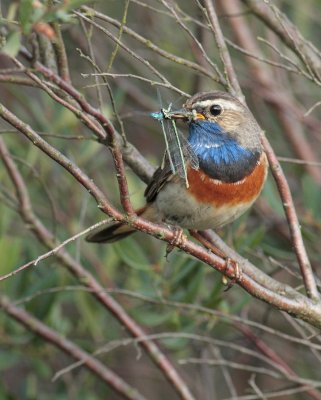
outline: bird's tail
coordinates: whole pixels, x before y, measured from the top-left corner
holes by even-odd
[[[126,224],[118,222],[102,227],[100,227],[95,230],[86,237],[86,242],[97,243],[111,243],[122,239],[137,231],[135,229]],[[142,217],[150,220],[156,222],[155,214],[156,215],[154,208],[149,203],[146,206],[136,211],[136,214]]]

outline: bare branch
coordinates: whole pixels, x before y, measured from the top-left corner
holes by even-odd
[[[223,34],[221,30],[217,16],[214,7],[214,3],[210,0],[205,0],[205,4],[207,13],[210,23],[211,28],[212,28],[221,59],[223,63],[227,79],[229,86],[229,91],[235,96],[242,100],[243,96],[241,90],[232,62],[230,55],[227,48]]]
[[[316,78],[320,81],[321,73],[321,57],[320,53],[313,44],[307,41],[301,34],[297,28],[275,5],[271,6],[270,2],[260,2],[253,0],[242,0],[258,18],[260,18],[274,33],[278,35],[281,40],[290,48],[291,48],[304,63],[308,63]]]

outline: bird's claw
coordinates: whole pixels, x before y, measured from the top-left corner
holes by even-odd
[[[166,253],[165,257],[167,258],[170,253],[172,252],[175,247],[181,245],[187,238],[185,234],[184,236],[184,232],[182,228],[180,227],[171,227],[174,233],[173,239],[168,243],[166,249]]]
[[[228,291],[233,285],[241,279],[242,273],[241,269],[237,261],[234,260],[228,257],[227,259],[226,257],[226,265],[225,269],[228,270],[229,268],[233,268],[234,272],[234,276],[233,277],[229,282],[226,275],[223,275],[223,282],[226,286],[226,289],[225,287],[224,292]]]

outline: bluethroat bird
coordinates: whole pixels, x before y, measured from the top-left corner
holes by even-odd
[[[198,163],[192,163],[190,158],[186,155],[186,183],[178,173],[174,173],[167,156],[162,166],[157,169],[145,191],[146,206],[137,211],[138,215],[154,222],[164,222],[172,225],[194,230],[217,229],[233,221],[246,211],[258,197],[266,179],[268,167],[267,159],[260,142],[260,128],[250,111],[232,95],[218,91],[194,94],[184,105],[182,110],[170,112],[170,118],[177,120],[184,120],[188,123],[189,131],[187,142],[188,147],[197,159]],[[110,242],[123,238],[135,231],[129,226],[119,223],[115,223],[90,234],[86,241],[99,243]],[[183,149],[184,154],[188,153]]]

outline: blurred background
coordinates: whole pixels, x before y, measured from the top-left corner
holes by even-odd
[[[76,116],[29,81],[9,59],[8,55],[17,57],[25,66],[33,67],[19,52],[22,48],[39,50],[38,58],[56,73],[57,67],[52,61],[53,46],[48,27],[60,27],[65,46],[72,85],[81,92],[89,103],[101,110],[150,163],[150,171],[160,164],[164,148],[160,124],[149,117],[149,112],[160,110],[159,91],[164,104],[182,105],[188,96],[200,91],[225,90],[217,81],[215,67],[224,75],[219,53],[204,13],[202,1],[112,0],[91,2],[13,1],[1,0],[0,100],[2,104],[41,135],[44,139],[78,165],[103,190],[114,205],[120,207],[114,167],[109,151]],[[106,246],[87,244],[82,237],[68,244],[66,249],[72,258],[87,269],[147,335],[156,335],[158,345],[172,361],[196,399],[298,399],[321,398],[318,387],[312,389],[306,380],[312,379],[320,382],[320,344],[318,334],[310,327],[253,298],[237,285],[225,292],[221,274],[177,249],[165,258],[166,244],[140,232],[122,241]],[[319,0],[306,0],[303,5],[289,0],[267,1],[215,1],[215,7],[239,81],[249,107],[265,132],[279,158],[293,195],[307,250],[315,273],[320,274],[321,195],[320,94],[321,58],[320,54],[321,12]],[[98,353],[99,360],[140,391],[148,399],[175,399],[180,397],[141,348],[131,340],[123,324],[103,307],[58,258],[52,256],[0,283],[1,292],[12,302],[89,353]],[[72,358],[15,321],[10,313],[3,311],[0,315],[0,400],[58,399],[125,399],[84,367],[61,371],[73,363]],[[63,169],[4,121],[0,121],[1,135],[26,185],[34,213],[59,243],[104,218],[90,194]],[[277,188],[270,174],[262,195],[254,207],[230,226],[219,232],[220,236],[239,253],[275,279],[302,290],[302,282]],[[5,168],[0,163],[0,274],[4,275],[44,253],[48,250],[17,212],[18,204],[15,189]],[[145,182],[128,167],[126,171],[132,201],[135,207],[143,206]],[[287,26],[283,16],[302,34],[302,42],[315,58],[308,59],[303,49],[297,47],[293,32],[288,32],[288,44],[276,30]],[[276,22],[274,26],[258,14],[257,4],[266,7]],[[103,77],[91,75],[99,71],[106,73]]]

